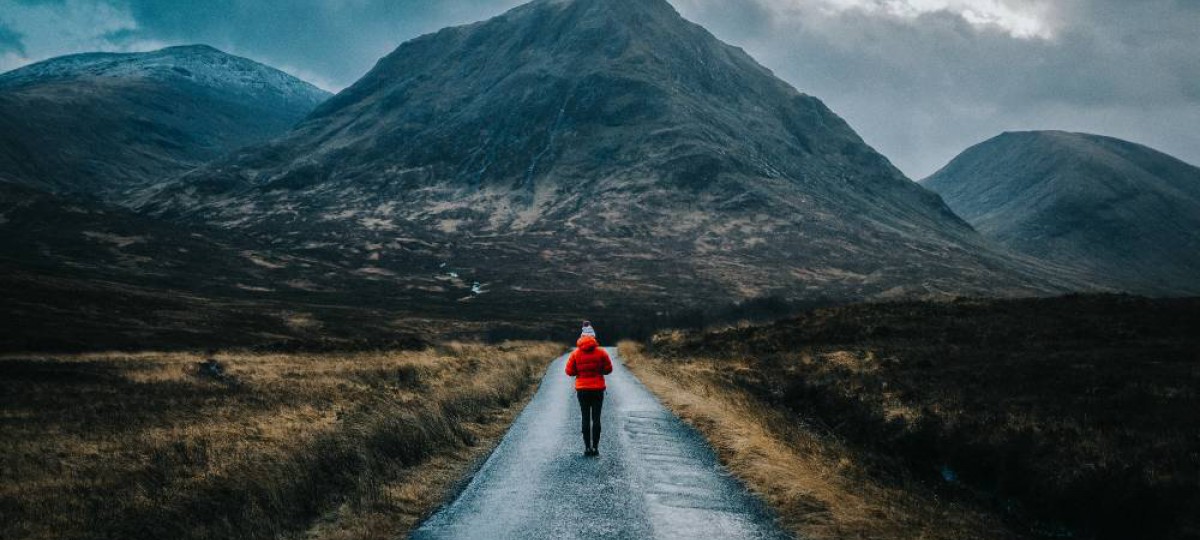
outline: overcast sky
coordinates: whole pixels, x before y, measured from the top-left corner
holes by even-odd
[[[720,38],[742,47],[800,90],[820,98],[915,180],[927,176],[965,148],[1006,130],[1061,129],[1113,135],[1154,147],[1200,165],[1200,0],[671,0],[686,17],[707,27]],[[401,42],[441,27],[486,18],[522,2],[509,0],[0,0],[0,71],[61,54],[96,50],[137,51],[178,44],[204,43],[276,66],[332,91],[349,85]]]

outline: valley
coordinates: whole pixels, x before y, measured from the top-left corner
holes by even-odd
[[[0,536],[4,538],[355,539],[412,538],[781,538],[1179,540],[1200,538],[1200,341],[1200,168],[1147,146],[1105,135],[1048,129],[1006,132],[971,146],[927,179],[913,181],[855,128],[903,121],[909,114],[863,116],[836,93],[808,94],[805,77],[781,77],[767,67],[785,58],[803,72],[813,51],[778,51],[759,60],[758,39],[724,41],[664,0],[533,0],[518,6],[465,2],[489,17],[423,34],[394,18],[405,9],[460,13],[448,3],[338,3],[339,15],[310,27],[287,27],[300,8],[263,17],[310,42],[282,49],[238,41],[219,28],[278,5],[204,4],[214,17],[170,18],[181,27],[208,25],[212,45],[179,43],[185,33],[140,40],[138,25],[100,36],[105,51],[48,56],[0,17],[0,61],[20,66],[0,75]],[[888,17],[838,54],[885,55],[872,33],[927,26],[1052,49],[1079,36],[1006,35],[1000,22],[900,2],[827,10],[811,24]],[[583,319],[593,323],[616,368],[608,377],[604,454],[580,453],[575,383],[563,371]],[[395,32],[366,44],[321,43],[311,29],[351,28],[339,16],[373,9],[379,21],[352,30]],[[316,76],[367,49],[376,61],[330,92],[287,72]],[[784,8],[717,3],[741,23],[800,24]],[[941,80],[938,92],[956,90],[953,72],[938,68],[911,77]],[[872,88],[855,59],[843,74],[858,88]],[[970,114],[1006,115],[1013,104],[984,103]],[[66,7],[18,2],[25,17]],[[914,126],[908,154],[928,151]],[[299,50],[326,63],[288,64]],[[1151,38],[1137,34],[1118,43],[1134,49]],[[1196,94],[1181,82],[1172,99]],[[275,59],[278,69],[240,53]]]

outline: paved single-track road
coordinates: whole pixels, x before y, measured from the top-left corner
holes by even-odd
[[[770,510],[722,467],[703,438],[669,411],[622,365],[614,349],[608,349],[614,360],[614,373],[607,377],[608,388],[602,415],[603,429],[599,458],[584,457],[578,405],[573,391],[573,380],[564,374],[565,356],[552,363],[538,391],[495,450],[455,500],[439,510],[411,534],[414,540],[447,539],[463,540],[676,539],[787,539],[792,537],[779,528]]]

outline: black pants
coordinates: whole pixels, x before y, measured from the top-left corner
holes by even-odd
[[[582,433],[586,447],[592,449],[598,448],[598,444],[601,432],[601,414],[604,396],[604,390],[579,390],[577,394],[582,416]]]

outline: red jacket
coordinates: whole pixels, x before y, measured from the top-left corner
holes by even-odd
[[[600,347],[595,338],[590,336],[582,336],[577,343],[578,347],[570,356],[566,364],[566,374],[576,378],[575,385],[576,390],[604,390],[606,387],[604,375],[612,373],[613,367],[611,360],[606,351]]]

